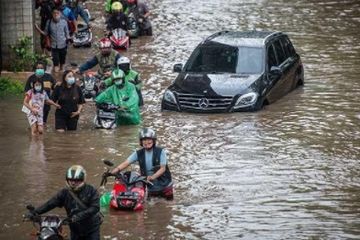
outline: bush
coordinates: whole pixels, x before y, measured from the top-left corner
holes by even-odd
[[[0,96],[9,95],[13,95],[22,94],[24,90],[24,86],[20,81],[12,80],[8,78],[0,77]]]
[[[10,70],[15,72],[22,71],[31,71],[33,67],[34,64],[39,60],[47,61],[46,60],[46,56],[44,55],[37,54],[33,52],[31,46],[32,46],[32,42],[31,37],[26,36],[19,38],[16,44],[12,45],[9,46],[15,56],[15,59],[12,64]]]

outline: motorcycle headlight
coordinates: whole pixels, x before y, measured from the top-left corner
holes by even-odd
[[[102,124],[104,128],[109,129],[111,126],[112,122],[110,121],[106,121],[102,120]]]
[[[234,107],[236,108],[240,108],[247,107],[252,105],[256,102],[258,98],[258,94],[254,92],[250,92],[240,96],[236,102]]]
[[[176,99],[174,93],[169,90],[166,90],[164,94],[164,100],[168,102],[170,102],[176,104]]]

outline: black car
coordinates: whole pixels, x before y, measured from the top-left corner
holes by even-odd
[[[191,55],[184,67],[180,64],[174,64],[174,71],[180,73],[175,80],[164,93],[162,104],[162,110],[168,110],[194,112],[223,112],[246,111],[256,111],[280,98],[298,86],[304,84],[304,71],[300,57],[296,52],[291,42],[286,34],[279,32],[257,31],[246,31],[242,32],[222,31],[212,35],[198,45]]]

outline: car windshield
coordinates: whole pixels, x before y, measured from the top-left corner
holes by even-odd
[[[248,47],[234,47],[217,43],[212,42],[196,49],[190,58],[188,62],[186,67],[186,71],[191,72],[214,72],[237,73],[261,73],[263,66],[263,52],[262,48]]]
[[[239,53],[238,62],[236,68],[236,73],[245,74],[253,74],[260,73],[263,71],[264,61],[263,52],[263,48],[255,47],[239,47]]]

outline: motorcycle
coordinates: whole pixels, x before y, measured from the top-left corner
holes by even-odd
[[[99,91],[100,79],[96,72],[90,71],[89,71],[85,73],[81,79],[80,86],[80,87],[82,90],[84,97],[86,101],[90,101],[92,100],[98,95]]]
[[[92,34],[91,30],[87,24],[83,23],[79,23],[77,26],[78,31],[79,32],[75,33],[73,40],[73,45],[75,48],[84,47],[91,47],[92,43]],[[87,15],[89,20],[92,21],[95,19],[91,17],[90,12],[86,6],[86,5],[83,1],[82,3],[78,3],[82,5],[82,6],[86,15]]]
[[[73,45],[75,48],[84,47],[91,47],[92,41],[92,34],[91,30],[88,25],[80,23],[77,26],[78,30],[77,33],[75,33],[73,40]]]
[[[130,44],[130,39],[128,35],[127,37],[127,32],[124,30],[120,28],[118,28],[112,30],[109,38],[112,43],[113,48],[118,51],[121,50],[126,50],[129,48]]]
[[[147,185],[152,184],[147,181],[145,176],[141,176],[141,175],[134,171],[128,171],[115,174],[116,175],[110,174],[110,169],[106,169],[108,170],[104,172],[100,186],[105,186],[107,182],[107,177],[112,176],[116,179],[111,193],[110,202],[110,208],[118,210],[128,210],[139,211],[144,209],[145,200],[147,199]],[[108,166],[112,167],[114,165],[111,161],[105,160],[104,163]],[[103,194],[102,199],[104,195]]]
[[[35,208],[31,205],[28,205],[26,208],[31,212],[33,216],[32,218],[28,218],[27,216],[23,216],[23,220],[26,221],[32,221],[37,231],[36,236],[37,234],[38,240],[61,240],[65,239],[62,226],[70,224],[69,223],[69,218],[62,218],[57,215],[38,215],[34,212]]]
[[[128,16],[128,20],[127,25],[129,30],[129,34],[130,38],[137,38],[139,35],[139,26],[137,21],[133,12],[130,12]]]
[[[111,104],[97,104],[96,116],[95,116],[94,120],[94,124],[96,128],[111,129],[113,129],[117,127],[116,122],[116,111],[118,111],[122,109],[118,106]]]

